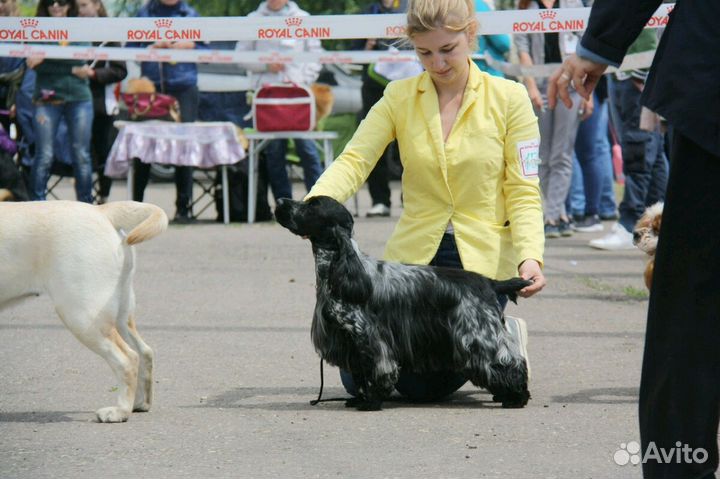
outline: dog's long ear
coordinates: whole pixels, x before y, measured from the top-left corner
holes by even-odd
[[[365,270],[359,257],[352,244],[349,233],[343,228],[335,226],[333,232],[339,247],[338,251],[330,266],[329,279],[329,284],[332,295],[339,298],[344,302],[355,304],[360,304],[366,302],[372,294],[372,282]]]

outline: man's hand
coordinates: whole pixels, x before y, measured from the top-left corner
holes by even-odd
[[[534,83],[527,86],[528,95],[534,107],[539,111],[543,111],[543,99],[541,93],[537,87]]]
[[[589,100],[591,94],[608,65],[591,61],[577,56],[573,54],[566,59],[558,70],[550,77],[548,87],[548,104],[551,109],[555,109],[558,95],[567,108],[572,108],[572,101],[570,97],[568,89],[571,83],[575,89],[585,100]]]
[[[44,58],[39,56],[34,56],[36,57],[30,57],[26,58],[26,64],[28,68],[33,69],[37,67],[39,65],[44,61]]]
[[[527,298],[537,293],[543,289],[546,284],[546,280],[542,272],[542,270],[538,261],[531,259],[527,259],[522,263],[518,269],[521,278],[533,281],[533,284],[526,287],[519,291],[519,295],[522,297]]]

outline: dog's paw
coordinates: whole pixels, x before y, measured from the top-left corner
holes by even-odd
[[[133,412],[149,412],[151,408],[151,404],[146,402],[142,402],[144,403],[140,403],[133,406]]]
[[[104,423],[111,423],[126,422],[129,417],[129,412],[121,409],[117,407],[106,407],[100,409],[96,411],[96,415],[99,422]]]
[[[360,404],[364,403],[364,399],[356,397],[348,398],[345,402],[345,407],[350,408],[355,408],[359,407]]]
[[[531,396],[528,390],[521,393],[514,392],[510,392],[499,394],[493,395],[493,401],[502,403],[502,408],[522,408],[526,406]]]
[[[357,410],[362,411],[377,411],[381,410],[382,402],[383,401],[364,401],[362,402],[356,406]]]

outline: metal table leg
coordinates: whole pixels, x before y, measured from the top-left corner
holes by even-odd
[[[130,158],[129,165],[126,182],[127,184],[127,196],[128,200],[133,200],[134,198],[134,158]]]
[[[255,183],[256,151],[255,140],[251,139],[249,141],[248,170],[248,188],[247,211],[248,224],[254,223],[255,219]]]
[[[227,165],[221,165],[222,180],[222,184],[223,198],[222,197],[223,204],[223,222],[225,225],[229,224],[230,219],[229,210],[229,191],[227,169]]]

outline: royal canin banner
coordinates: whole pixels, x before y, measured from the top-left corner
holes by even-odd
[[[398,38],[404,35],[405,15],[400,14],[382,15],[347,15],[288,17],[222,17],[178,18],[56,18],[48,17],[34,18],[0,17],[0,42],[135,42],[152,43],[162,41],[234,41],[306,39]],[[481,34],[500,34],[581,31],[586,29],[590,8],[543,10],[508,10],[477,13]],[[653,15],[646,26],[653,28],[664,27],[675,4],[663,4]]]
[[[418,61],[414,51],[393,52],[387,51],[335,51],[301,52],[210,50],[201,49],[189,50],[160,49],[65,46],[38,44],[0,44],[0,57],[35,57],[60,59],[101,60],[113,60],[147,62],[221,63],[284,63],[345,63],[362,64],[386,62],[403,62]]]
[[[413,51],[343,51],[321,52],[300,52],[294,53],[269,51],[257,52],[218,50],[182,50],[160,49],[57,46],[40,44],[0,44],[0,57],[33,57],[62,59],[103,60],[204,63],[230,63],[237,64],[260,63],[295,63],[312,62],[330,64],[354,64],[412,62],[418,59]],[[528,67],[495,60],[488,58],[493,67],[501,70],[509,75],[544,77],[550,76],[557,68],[557,64],[536,65]],[[619,70],[626,70],[649,67],[652,62],[654,51],[626,56]],[[473,58],[483,58],[483,55],[473,55]],[[612,67],[607,71],[615,71]]]

